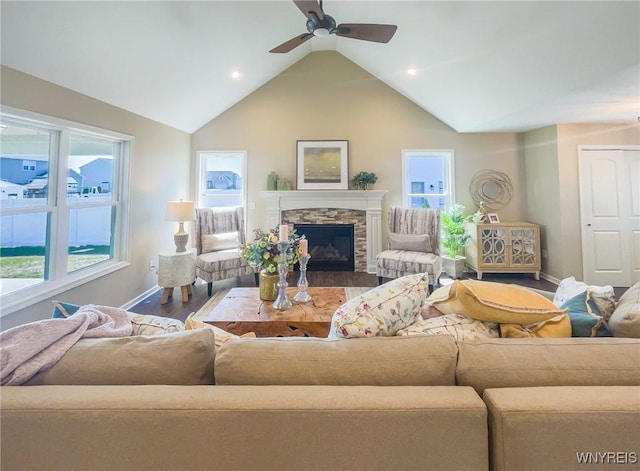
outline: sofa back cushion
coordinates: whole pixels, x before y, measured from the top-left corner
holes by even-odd
[[[151,336],[137,336],[114,338],[81,339],[52,367],[39,373],[24,385],[128,385],[153,384],[182,385],[212,384],[215,353],[214,342],[214,332],[208,329],[201,329]]]
[[[224,343],[216,355],[215,370],[215,384],[236,385],[361,385],[400,386],[454,385],[457,348],[451,335],[433,336],[357,338],[353,339],[288,338],[232,339]]]
[[[503,338],[476,341],[458,342],[459,353],[456,374],[457,385],[473,386],[480,395],[485,388],[549,386],[617,386],[640,385],[640,368],[637,363],[640,356],[640,340],[633,339],[599,338],[564,338],[508,339]]]

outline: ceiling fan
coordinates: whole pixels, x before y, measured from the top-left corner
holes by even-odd
[[[292,0],[308,19],[306,25],[308,32],[297,36],[289,40],[269,51],[272,53],[286,53],[315,36],[326,36],[330,34],[335,34],[343,37],[383,43],[387,43],[393,36],[397,29],[397,25],[353,23],[344,23],[337,25],[334,18],[324,13],[322,6],[322,0],[317,1],[313,0]]]

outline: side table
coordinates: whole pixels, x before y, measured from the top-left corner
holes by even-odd
[[[187,249],[187,251],[178,253],[174,252],[163,252],[159,254],[158,275],[158,284],[164,288],[161,299],[161,304],[165,304],[172,295],[174,287],[181,287],[182,301],[186,302],[192,293],[191,285],[195,280],[196,276],[195,272],[196,266],[196,249]]]

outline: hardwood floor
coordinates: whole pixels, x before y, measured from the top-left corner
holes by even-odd
[[[161,301],[162,289],[156,292],[131,308],[130,311],[142,314],[149,314],[178,319],[184,321],[190,313],[198,311],[208,300],[207,291],[207,284],[201,280],[197,280],[192,289],[193,295],[183,304],[179,287],[174,289],[174,293],[167,303],[162,306]],[[306,273],[310,286],[373,287],[378,285],[377,276],[365,273],[342,271],[317,271]],[[483,280],[504,283],[511,283],[544,290],[555,291],[557,287],[554,283],[544,280],[536,281],[531,274],[483,274]],[[213,288],[214,293],[222,289],[237,287],[255,287],[254,277],[250,275],[230,279],[214,283]],[[290,286],[294,286],[300,273],[294,272],[289,275],[288,282]],[[464,274],[463,278],[475,279],[475,272]]]

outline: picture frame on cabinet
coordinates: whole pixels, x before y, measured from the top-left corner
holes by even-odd
[[[500,223],[500,221],[499,217],[497,213],[487,213],[487,217],[490,223],[493,224]]]

